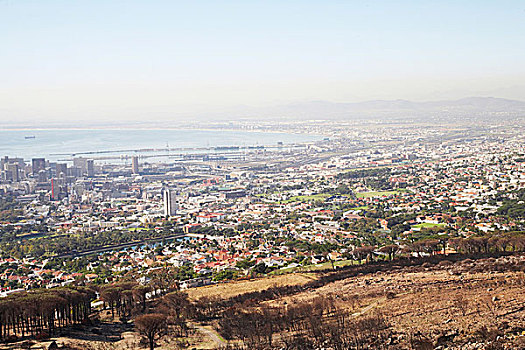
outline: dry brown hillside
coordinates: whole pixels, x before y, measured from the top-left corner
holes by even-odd
[[[429,259],[424,262],[381,264],[357,267],[314,275],[289,275],[253,281],[239,281],[190,291],[190,299],[197,304],[209,295],[216,304],[209,317],[191,320],[189,337],[177,338],[170,332],[159,340],[157,349],[209,349],[222,347],[260,349],[432,349],[525,349],[525,255],[514,255],[495,258],[466,259],[457,257]],[[56,339],[59,348],[84,349],[137,349],[146,347],[132,326],[124,327],[106,311],[100,315],[104,324],[71,330],[69,334]],[[1,349],[47,348],[50,342],[27,342],[1,346]],[[90,333],[94,328],[98,334]]]

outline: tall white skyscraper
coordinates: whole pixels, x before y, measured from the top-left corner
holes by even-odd
[[[169,189],[165,189],[163,192],[164,210],[164,215],[167,216],[171,216],[175,215],[178,208],[178,206],[176,202],[176,194],[173,190]]]
[[[139,167],[138,156],[133,156],[132,159],[132,173],[135,174],[139,174]]]

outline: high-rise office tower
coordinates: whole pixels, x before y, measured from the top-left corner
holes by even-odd
[[[169,189],[165,189],[163,192],[164,210],[164,214],[166,217],[175,215],[177,211],[178,207],[177,203],[176,202],[176,194],[173,190]]]
[[[86,163],[87,172],[87,176],[89,177],[93,177],[95,173],[94,168],[94,160],[92,159],[88,159]]]
[[[85,158],[80,157],[78,158],[74,158],[73,161],[73,167],[78,168],[80,168],[82,173],[86,171],[87,169],[87,165],[86,163],[87,159]]]
[[[45,170],[46,164],[45,158],[33,158],[32,161],[32,172],[34,176],[37,176],[39,174],[41,170]]]
[[[57,163],[56,166],[56,176],[59,177],[62,172],[65,176],[67,176],[67,164],[65,163]]]
[[[81,176],[93,177],[95,173],[94,168],[94,160],[80,157],[78,158],[74,158],[73,161],[73,167],[75,168],[79,168],[80,170]]]
[[[51,181],[51,196],[52,200],[59,200],[65,197],[67,197],[67,189],[66,178],[64,173],[61,173],[59,178],[52,178]]]
[[[82,176],[82,169],[79,167],[73,166],[68,168],[68,174],[66,175],[71,176],[77,178]]]
[[[5,179],[8,180],[16,182],[20,181],[20,172],[17,163],[6,163],[4,165]]]
[[[139,167],[138,156],[133,156],[132,159],[132,173],[135,174],[139,174]]]
[[[37,181],[41,183],[44,183],[48,181],[48,178],[46,170],[40,170],[37,175]]]

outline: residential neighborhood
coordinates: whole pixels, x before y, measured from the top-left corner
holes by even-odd
[[[357,262],[362,258],[356,251],[370,246],[370,259],[385,259],[383,247],[393,245],[403,254],[423,255],[455,252],[454,239],[515,232],[524,230],[523,216],[509,211],[522,207],[525,184],[524,133],[501,124],[496,135],[471,136],[467,130],[455,141],[443,128],[406,132],[406,128],[379,127],[374,137],[357,131],[354,136],[342,133],[338,138],[299,145],[292,149],[269,149],[262,154],[260,147],[245,154],[245,160],[150,162],[135,156],[130,163],[113,164],[106,160],[73,158],[71,164],[41,159],[26,160],[5,156],[2,160],[2,195],[0,285],[3,294],[40,287],[48,288],[81,283],[108,283],[131,273],[145,283],[153,270],[170,266],[177,270],[176,282],[181,286],[192,286],[185,281],[199,279],[212,283],[270,273],[286,273],[330,262],[336,265]],[[374,147],[359,146],[357,139],[374,143]],[[338,124],[327,128],[330,133],[341,132]],[[431,142],[437,135],[448,140]]]

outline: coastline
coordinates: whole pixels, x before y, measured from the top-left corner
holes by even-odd
[[[168,143],[171,151],[181,150],[211,149],[215,147],[236,146],[261,146],[270,147],[282,142],[284,146],[313,144],[322,140],[327,136],[312,133],[265,130],[255,130],[184,127],[174,128],[139,128],[132,126],[125,128],[51,128],[24,128],[0,129],[1,140],[0,147],[5,155],[26,158],[42,156],[57,161],[59,156],[66,154],[74,155],[108,153],[135,154],[153,150],[165,150]],[[28,139],[27,135],[35,136]]]
[[[118,127],[114,126],[108,127],[51,127],[21,127],[5,128],[5,126],[0,126],[0,132],[19,131],[104,131],[119,130],[140,131],[149,130],[166,131],[170,130],[177,131],[194,130],[192,131],[221,132],[235,132],[258,133],[286,134],[305,135],[309,135],[323,137],[330,137],[329,135],[321,134],[315,132],[301,131],[289,131],[266,129],[259,129],[227,128],[213,128],[193,127],[189,126],[169,127],[162,128],[156,127],[146,127],[142,128],[134,126],[132,127]]]

